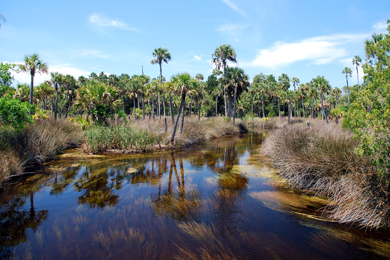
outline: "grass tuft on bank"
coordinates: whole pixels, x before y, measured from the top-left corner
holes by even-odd
[[[342,131],[339,125],[333,124],[328,125],[323,122],[314,120],[310,128],[302,124],[291,125],[274,130],[266,140],[262,148],[263,152],[271,158],[274,165],[280,169],[280,175],[288,180],[292,186],[301,189],[311,190],[322,196],[328,196],[330,200],[330,205],[328,209],[334,219],[342,223],[357,223],[365,227],[376,228],[390,225],[389,212],[390,205],[389,196],[389,180],[385,177],[379,177],[369,158],[357,156],[354,150],[358,147],[358,143],[353,137],[353,133],[349,131]]]
[[[11,127],[1,127],[0,132],[0,182],[12,175],[21,174],[28,168],[41,164],[48,160],[53,158],[62,151],[68,148],[74,147],[79,145],[81,140],[81,130],[73,124],[65,120],[60,120],[56,121],[50,120],[37,120],[23,129],[15,129]]]

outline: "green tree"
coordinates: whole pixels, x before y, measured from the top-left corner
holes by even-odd
[[[159,64],[160,72],[159,84],[161,85],[162,81],[162,62],[168,63],[171,59],[171,55],[167,49],[159,47],[160,48],[155,49],[153,53],[151,54],[156,58],[151,61],[152,64]],[[160,105],[160,90],[158,90],[158,116],[162,117],[161,116]]]
[[[34,54],[29,56],[27,54],[24,58],[24,64],[20,64],[19,67],[19,72],[26,72],[30,73],[31,77],[30,92],[30,104],[33,104],[33,96],[34,78],[36,73],[40,74],[43,73],[47,74],[48,72],[48,68],[47,64],[43,62],[40,58],[38,54]]]
[[[318,76],[317,78],[313,79],[313,83],[317,89],[320,93],[321,104],[323,116],[325,117],[327,124],[329,124],[329,123],[324,106],[324,94],[329,94],[331,90],[331,88],[329,82],[322,76]]]
[[[12,82],[13,78],[14,79],[11,73],[11,72],[15,67],[15,65],[13,64],[5,63],[1,62],[0,65],[0,86],[11,86]]]
[[[212,55],[212,59],[213,65],[214,63],[216,67],[219,71],[222,67],[223,73],[223,77],[224,81],[226,80],[226,70],[228,66],[227,62],[230,61],[234,63],[237,63],[235,50],[229,45],[227,44],[223,44],[215,49],[214,53]],[[228,113],[226,101],[226,95],[225,82],[224,83],[223,81],[224,87],[224,97],[225,111],[225,115],[227,118],[228,114]]]
[[[232,67],[234,68],[228,68],[226,82],[228,86],[233,88],[234,103],[233,116],[233,126],[235,123],[235,118],[237,117],[236,108],[237,91],[239,90],[238,96],[239,95],[240,95],[242,91],[246,90],[249,85],[248,77],[245,73],[243,69],[236,67]]]
[[[51,73],[51,82],[54,86],[55,92],[56,93],[55,98],[54,116],[54,120],[57,120],[58,106],[58,87],[62,85],[64,81],[64,75],[60,74],[57,72],[53,73]]]
[[[176,121],[173,131],[171,139],[171,143],[174,143],[174,140],[177,128],[178,123],[181,113],[185,114],[184,113],[184,109],[186,96],[191,87],[192,83],[192,81],[191,77],[189,73],[181,73],[183,74],[178,74],[172,77],[172,81],[174,89],[181,92],[181,100],[177,118]],[[184,117],[183,115],[182,121],[184,121]]]
[[[26,102],[22,102],[18,99],[0,98],[0,124],[10,125],[15,128],[18,129],[24,128],[27,125],[25,124],[33,122],[32,116],[34,113],[34,107]]]
[[[350,94],[348,82],[348,76],[351,77],[352,77],[352,71],[349,67],[345,67],[342,71],[342,74],[345,74],[347,87],[348,97],[348,110],[350,107]]]
[[[367,62],[362,66],[365,74],[364,79],[368,84],[358,94],[356,99],[351,105],[351,109],[346,113],[345,120],[349,121],[349,125],[356,137],[360,142],[360,147],[355,151],[362,156],[368,156],[372,159],[372,163],[377,167],[379,176],[386,178],[386,183],[389,184],[390,172],[390,158],[389,154],[390,148],[390,133],[389,129],[390,125],[390,71],[389,67],[390,63],[390,20],[388,20],[388,33],[379,37],[375,37],[370,41],[366,41],[365,47]],[[385,189],[388,195],[389,186]]]

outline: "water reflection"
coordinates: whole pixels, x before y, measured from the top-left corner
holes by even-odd
[[[259,160],[257,149],[266,135],[253,133],[243,136],[216,140],[195,148],[180,151],[126,156],[87,157],[76,154],[67,155],[48,165],[47,171],[9,185],[2,193],[0,199],[1,232],[0,237],[0,258],[22,258],[43,256],[56,259],[85,258],[127,258],[130,254],[137,259],[234,259],[247,258],[251,259],[266,258],[310,258],[327,259],[356,256],[371,257],[375,254],[362,253],[359,247],[374,251],[368,246],[378,244],[382,249],[379,254],[390,248],[390,244],[374,235],[368,238],[366,233],[353,233],[349,227],[341,230],[337,224],[320,221],[321,211],[315,211],[323,206],[323,202],[269,182],[272,178],[271,169]]]

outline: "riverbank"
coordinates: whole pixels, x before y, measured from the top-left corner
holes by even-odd
[[[38,120],[31,124],[26,129],[18,130],[5,128],[0,131],[0,183],[11,177],[34,172],[34,168],[52,159],[66,149],[74,147],[81,147],[86,154],[137,153],[151,152],[159,150],[187,147],[198,143],[226,136],[235,135],[248,131],[244,123],[239,119],[234,127],[232,122],[223,118],[203,118],[199,121],[197,116],[185,118],[182,134],[178,125],[175,142],[171,144],[171,138],[174,126],[168,117],[166,125],[164,119],[130,120],[126,122],[122,120],[108,120],[108,126],[99,126],[92,124],[86,127],[76,120],[71,119],[51,120]]]
[[[28,172],[30,169],[42,164],[46,161],[52,159],[57,155],[66,149],[79,146],[81,142],[82,135],[80,129],[72,123],[65,120],[37,120],[26,128],[18,130],[11,128],[5,128],[1,129],[0,134],[0,183],[12,176],[19,175]]]
[[[273,165],[280,170],[280,176],[286,179],[290,185],[296,188],[313,191],[320,196],[328,196],[330,204],[325,210],[331,213],[330,217],[341,223],[357,223],[363,227],[376,228],[390,225],[389,211],[390,205],[388,192],[389,188],[388,180],[385,176],[379,177],[376,170],[372,165],[369,158],[357,156],[354,150],[359,144],[353,137],[353,133],[349,131],[343,131],[339,125],[333,124],[327,124],[318,120],[312,120],[310,128],[303,124],[290,125],[273,131],[262,146],[262,152],[272,160]]]

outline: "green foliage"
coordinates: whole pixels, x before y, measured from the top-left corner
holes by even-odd
[[[339,117],[343,116],[344,112],[342,109],[338,108],[334,109],[333,108],[330,112],[330,115],[335,118],[338,117]]]
[[[377,167],[379,176],[383,176],[390,177],[390,133],[389,129],[390,125],[390,54],[390,25],[388,28],[389,34],[384,35],[378,35],[374,34],[372,40],[367,40],[365,44],[367,61],[363,66],[365,76],[365,80],[369,84],[359,92],[355,101],[351,105],[351,109],[346,115],[346,119],[349,127],[355,134],[355,138],[360,141],[360,146],[354,150],[361,156],[368,156],[372,159],[372,163]]]
[[[5,63],[1,62],[0,65],[0,86],[10,86],[12,83],[13,77],[11,73],[15,66],[14,64]]]
[[[98,104],[94,106],[94,107],[91,111],[91,113],[96,119],[98,123],[102,125],[106,125],[106,119],[109,118],[113,118],[113,114],[111,112],[111,108],[109,104]]]
[[[268,114],[268,117],[273,117],[277,116],[274,110],[270,110]]]
[[[22,102],[18,99],[0,98],[0,123],[7,125],[10,125],[15,128],[18,129],[24,128],[26,125],[26,123],[30,123],[34,121],[33,120],[32,116],[34,113],[34,106],[30,105],[26,102]]]

